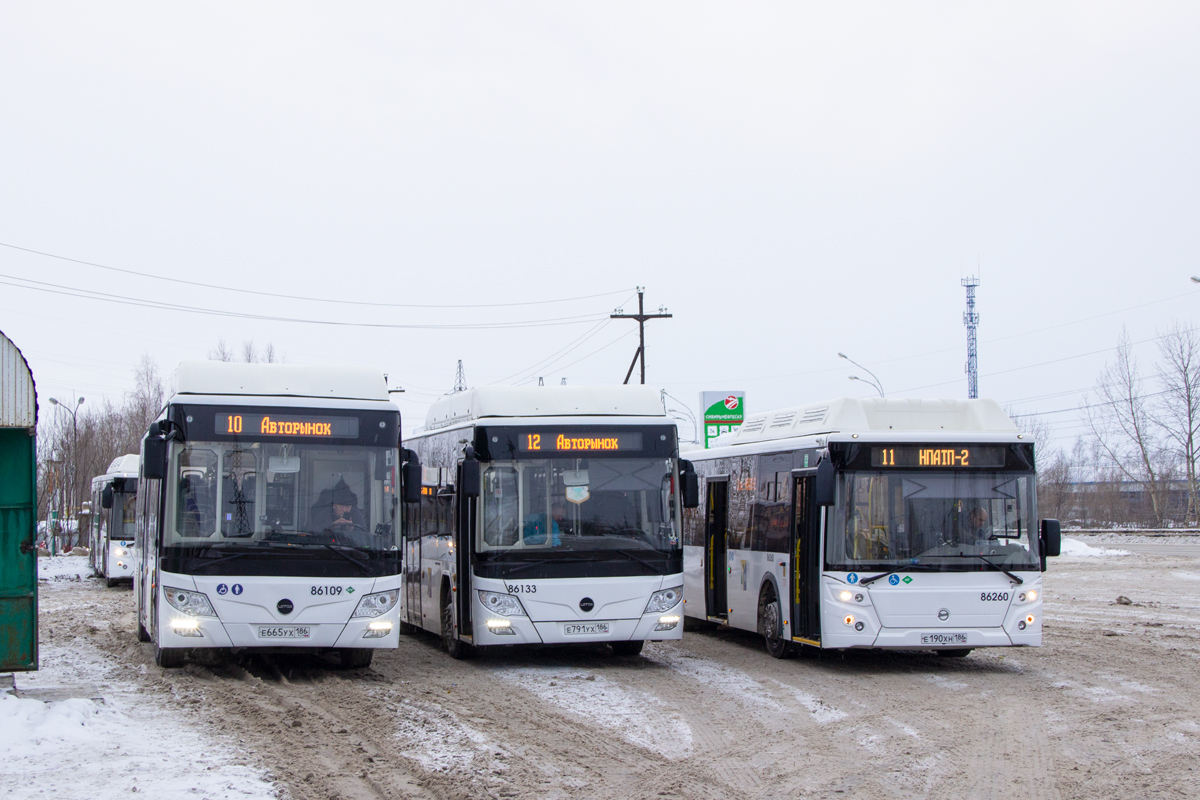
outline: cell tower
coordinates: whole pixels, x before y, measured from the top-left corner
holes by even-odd
[[[456,393],[466,391],[468,388],[465,378],[465,373],[462,360],[460,359],[457,363],[457,368],[454,387],[450,393]]]
[[[973,276],[960,281],[966,290],[966,311],[962,317],[967,330],[967,361],[965,367],[968,383],[968,398],[973,399],[978,398],[977,328],[981,317],[976,313],[975,290],[979,283],[979,279]]]

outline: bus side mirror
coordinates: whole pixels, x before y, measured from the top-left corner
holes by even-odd
[[[414,451],[405,449],[403,453],[406,459],[403,465],[401,478],[403,491],[403,502],[410,504],[419,502],[421,498],[422,480],[422,469],[417,455]]]
[[[460,494],[467,498],[478,498],[481,493],[481,474],[480,463],[474,456],[473,450],[470,450],[466,459],[462,463],[462,469],[459,490]]]
[[[147,479],[155,479],[160,480],[166,478],[168,450],[168,441],[152,432],[143,440],[142,453],[142,476]]]
[[[836,484],[836,471],[830,459],[826,458],[820,461],[817,466],[814,484],[814,496],[817,506],[831,506],[835,504],[836,494],[835,490]]]
[[[699,487],[698,476],[691,461],[681,459],[679,463],[680,471],[681,493],[682,506],[689,509],[699,507]]]
[[[1042,519],[1040,525],[1041,553],[1043,561],[1043,572],[1045,568],[1043,560],[1047,557],[1058,557],[1061,553],[1061,532],[1060,521],[1053,519]]]
[[[103,488],[101,498],[101,507],[104,509],[111,509],[113,505],[114,490],[112,484],[110,483]]]

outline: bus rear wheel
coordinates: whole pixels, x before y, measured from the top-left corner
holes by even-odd
[[[185,659],[185,650],[180,648],[163,648],[155,645],[155,664],[162,669],[173,669],[183,666]]]
[[[934,651],[940,656],[947,658],[965,658],[972,652],[972,648],[966,648],[962,649],[946,649]]]
[[[611,642],[610,646],[615,656],[636,656],[642,651],[644,644],[644,640],[631,640],[627,641],[621,641]]]
[[[448,592],[443,595],[441,614],[441,625],[443,642],[450,657],[459,660],[470,658],[470,646],[457,637],[455,630],[454,605]]]
[[[365,648],[344,648],[337,651],[337,656],[339,664],[343,669],[356,669],[369,667],[372,661],[374,650]]]

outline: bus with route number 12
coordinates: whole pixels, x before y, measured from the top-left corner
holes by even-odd
[[[390,399],[384,374],[366,368],[198,362],[181,362],[167,406],[143,439],[137,509],[135,589],[139,640],[154,642],[156,663],[162,667],[180,666],[188,652],[203,648],[332,654],[344,667],[368,666],[375,648],[396,648],[400,582],[400,413]]]
[[[993,400],[840,399],[751,415],[742,426],[715,439],[711,449],[689,453],[700,479],[703,505],[685,517],[685,610],[690,618],[761,633],[771,656],[786,657],[799,647],[924,649],[957,658],[980,646],[1040,646],[1042,638],[1042,571],[1061,546],[1058,521],[1037,519],[1034,447]]]
[[[452,394],[430,407],[424,430],[407,438],[420,461],[422,476],[420,503],[406,507],[401,630],[425,629],[440,635],[451,657],[465,658],[478,648],[508,645],[606,643],[618,655],[637,654],[646,640],[680,639],[683,559],[680,526],[682,508],[697,503],[695,473],[679,459],[676,429],[655,391],[639,386],[597,387],[482,387]]]

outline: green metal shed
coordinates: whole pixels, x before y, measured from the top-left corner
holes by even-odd
[[[37,556],[35,543],[36,525],[36,390],[31,371],[20,350],[0,331],[0,671],[24,671],[37,669]]]

